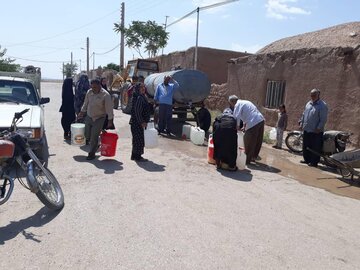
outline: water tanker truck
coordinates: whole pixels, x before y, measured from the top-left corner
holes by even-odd
[[[207,109],[203,108],[203,102],[209,95],[211,85],[207,75],[202,72],[197,70],[183,69],[175,70],[159,73],[159,65],[155,60],[140,59],[129,61],[124,74],[124,78],[131,78],[134,76],[141,76],[145,77],[144,85],[146,86],[148,99],[151,104],[155,104],[153,99],[156,89],[159,84],[163,83],[164,77],[168,75],[173,77],[179,84],[179,88],[174,92],[173,99],[173,114],[177,115],[178,120],[183,121],[189,120],[193,121],[195,120],[200,127],[207,131],[210,125],[210,115]],[[130,113],[132,104],[132,89],[129,83],[125,83],[119,90],[119,99],[121,104],[121,108],[124,113]],[[156,122],[158,112],[156,109],[154,112],[154,119]],[[188,118],[188,112],[192,114],[194,118]],[[196,109],[200,107],[202,108],[200,110]]]
[[[203,101],[209,96],[211,85],[207,75],[201,71],[195,70],[183,69],[181,70],[177,70],[160,73],[151,74],[147,77],[146,77],[144,82],[149,96],[152,98],[155,94],[156,89],[159,84],[163,83],[165,76],[170,76],[179,83],[179,88],[175,90],[173,97],[173,114],[176,114],[178,119],[181,121],[191,120],[195,120],[200,127],[202,127],[206,132],[210,126],[210,113],[203,106]],[[158,112],[155,109],[154,116],[154,120],[156,121]],[[188,113],[192,114],[194,118],[187,118]],[[200,111],[195,108],[201,107]]]

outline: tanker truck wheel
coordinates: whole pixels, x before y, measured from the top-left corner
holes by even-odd
[[[156,129],[158,129],[159,115],[159,106],[156,106],[154,109],[154,125]]]
[[[178,120],[182,122],[185,122],[187,118],[187,109],[185,108],[177,108],[178,111],[182,111],[183,112],[178,112],[177,115]]]
[[[199,127],[206,132],[209,130],[211,123],[211,115],[209,111],[205,108],[200,108],[196,115],[197,123],[198,127]]]
[[[124,113],[129,114],[131,113],[132,101],[132,97],[129,98],[127,91],[122,91],[121,96],[121,108]]]

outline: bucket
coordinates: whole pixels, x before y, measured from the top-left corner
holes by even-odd
[[[144,130],[145,148],[154,148],[158,146],[158,133],[156,129],[154,127],[150,128],[149,127],[145,130]]]
[[[190,140],[196,145],[203,145],[205,136],[205,131],[201,129],[198,127],[191,127],[190,136]]]
[[[276,128],[275,127],[271,129],[269,135],[270,140],[276,140],[276,134],[277,136]]]
[[[239,170],[244,170],[246,165],[246,156],[244,148],[238,147],[238,151],[237,155],[236,166],[237,166]]]
[[[237,141],[238,147],[244,148],[244,133],[241,131],[240,130],[237,134]]]
[[[186,140],[186,139],[190,139],[191,125],[183,125],[182,128],[182,138]]]
[[[85,144],[86,140],[85,139],[85,124],[81,123],[75,123],[71,124],[71,145],[80,146],[86,145]]]
[[[212,134],[209,135],[208,146],[208,152],[207,150],[208,156],[208,163],[211,164],[216,164],[216,161],[214,159],[214,147]]]
[[[116,152],[116,148],[118,137],[119,136],[115,133],[114,133],[103,131],[100,136],[100,139],[101,143],[100,148],[101,156],[105,156],[110,157],[115,156]]]

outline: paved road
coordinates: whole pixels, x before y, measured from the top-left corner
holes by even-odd
[[[51,103],[46,106],[46,123],[50,154],[49,165],[64,189],[66,206],[59,214],[49,211],[30,193],[17,183],[12,200],[0,208],[0,269],[314,269],[357,269],[360,264],[360,201],[336,195],[324,190],[304,185],[297,181],[280,175],[276,170],[263,170],[255,168],[242,172],[218,172],[213,166],[206,164],[206,148],[193,145],[189,142],[160,138],[161,146],[144,154],[152,161],[138,165],[130,160],[131,142],[128,124],[129,117],[116,110],[115,124],[120,135],[116,158],[108,159],[101,157],[91,162],[85,161],[86,153],[83,149],[69,145],[63,141],[59,114],[61,83],[44,83],[42,87],[43,95],[51,97]]]

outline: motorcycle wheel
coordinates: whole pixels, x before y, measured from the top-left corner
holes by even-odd
[[[301,134],[295,133],[289,133],[285,139],[285,143],[288,148],[292,151],[296,153],[300,153],[302,152],[303,144],[303,137]]]
[[[56,210],[61,210],[64,206],[64,196],[61,188],[56,178],[49,169],[45,168],[41,169],[35,162],[34,165],[34,175],[39,185],[36,195],[41,202],[46,206],[51,209]]]
[[[3,203],[7,202],[11,195],[14,187],[14,181],[10,178],[6,176],[4,176],[4,177],[0,179],[0,205],[5,204]]]

